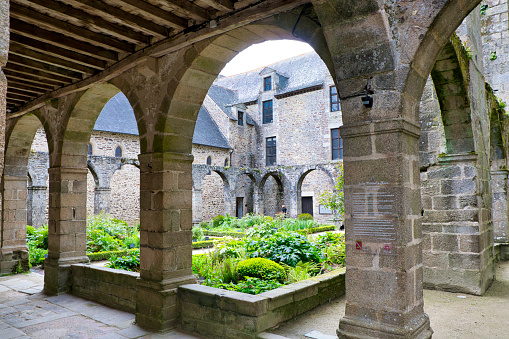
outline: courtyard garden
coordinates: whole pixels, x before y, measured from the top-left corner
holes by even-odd
[[[336,227],[332,225],[321,225],[312,220],[312,216],[303,214],[298,219],[286,218],[282,215],[278,215],[274,218],[260,215],[248,215],[240,219],[228,215],[215,217],[211,222],[205,222],[193,227],[193,248],[208,248],[202,253],[193,255],[192,269],[200,284],[208,286],[252,294],[256,294],[336,269],[344,266],[345,255],[344,234],[336,231]],[[87,254],[90,260],[109,260],[106,267],[139,272],[139,226],[129,226],[124,221],[102,214],[87,218]],[[27,230],[27,241],[31,265],[42,265],[47,254],[48,234],[47,226],[36,229],[28,225]]]

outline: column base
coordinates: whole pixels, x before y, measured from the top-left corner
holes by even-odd
[[[3,275],[14,273],[18,273],[27,272],[29,269],[29,256],[28,251],[26,247],[22,248],[10,249],[2,249],[0,253],[0,274]]]
[[[353,319],[346,317],[341,319],[337,332],[338,338],[343,339],[369,339],[367,338],[408,339],[412,338],[421,339],[428,339],[432,337],[433,332],[430,327],[429,317],[425,314],[423,316],[403,327],[372,322],[368,320],[358,319],[357,318]]]
[[[196,278],[192,275],[167,280],[160,282],[155,282],[142,279],[138,279],[136,298],[136,321],[137,325],[148,330],[159,331],[173,328],[177,326],[180,313],[180,308],[178,300],[178,286],[186,284],[196,284]]]
[[[44,263],[44,293],[50,295],[57,295],[66,293],[72,288],[72,276],[71,265],[79,263],[88,263],[89,259],[86,255],[81,257],[76,257],[57,259],[53,259],[47,258]]]

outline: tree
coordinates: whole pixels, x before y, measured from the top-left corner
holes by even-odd
[[[325,207],[330,209],[333,213],[333,220],[338,221],[343,220],[344,210],[344,193],[343,188],[344,184],[343,171],[343,165],[339,164],[336,168],[338,175],[335,179],[335,183],[333,191],[325,191],[320,195],[319,199],[319,203]]]

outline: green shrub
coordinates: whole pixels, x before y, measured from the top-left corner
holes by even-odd
[[[286,265],[284,267],[287,272],[287,279],[289,283],[292,283],[308,279],[320,272],[321,265],[312,262],[304,263],[300,262],[294,267]]]
[[[94,229],[87,232],[87,252],[96,252],[113,251],[117,251],[125,247],[121,241],[117,238],[108,233],[102,229]]]
[[[99,252],[87,253],[87,255],[90,261],[110,260],[109,259],[110,257],[115,256],[123,256],[130,255],[130,253],[134,251],[138,251],[140,250],[136,248],[134,249],[129,249],[117,251],[109,251]]]
[[[106,267],[124,270],[136,272],[139,272],[140,268],[140,254],[139,250],[131,251],[128,255],[120,256],[115,256],[115,255],[110,258],[110,262],[105,265]]]
[[[253,277],[262,279],[267,280],[275,279],[281,282],[286,279],[286,273],[283,267],[275,262],[271,260],[263,258],[252,258],[250,259],[244,260],[238,263],[237,268],[237,273],[241,276]]]
[[[215,240],[205,240],[207,241],[203,241],[193,242],[192,245],[193,249],[209,248],[213,247]]]
[[[321,249],[326,248],[332,245],[344,244],[345,239],[344,237],[344,233],[336,232],[327,232],[324,234],[320,235],[315,239],[314,243]]]
[[[313,220],[313,216],[311,214],[305,213],[301,213],[303,214],[299,214],[297,219],[300,220]]]
[[[210,226],[208,222],[202,221],[201,223],[200,221],[199,227],[203,228],[204,229],[209,229]]]
[[[192,227],[192,239],[194,240],[201,241],[204,235],[203,229],[200,227]]]
[[[27,228],[27,234],[28,236],[33,235],[34,235],[36,230],[33,226],[28,225],[26,226]]]
[[[220,226],[225,218],[223,215],[218,215],[212,219],[212,227],[215,228]]]
[[[319,262],[321,258],[320,255],[320,251],[314,245],[310,243],[306,237],[297,233],[285,232],[269,233],[271,232],[266,230],[266,234],[259,238],[253,237],[246,241],[246,251],[250,257],[260,257],[269,259],[279,263],[284,263],[294,268],[299,261],[306,262],[312,261]]]
[[[227,257],[236,258],[241,258],[245,256],[244,242],[243,240],[239,240],[232,238],[227,237],[222,240],[215,242],[214,246],[215,248],[214,252],[216,256],[220,259],[229,258]]]

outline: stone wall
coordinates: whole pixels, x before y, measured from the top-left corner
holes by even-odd
[[[110,186],[110,214],[116,218],[126,221],[129,225],[133,226],[139,223],[140,200],[140,172],[138,168],[132,165],[124,165],[121,169],[116,171],[111,179]]]
[[[85,299],[97,302],[113,308],[133,313],[136,311],[136,302],[137,280],[139,277],[139,273],[120,270],[85,264],[75,264],[71,266],[72,272],[72,294],[76,295]]]
[[[332,272],[256,295],[252,295],[231,291],[227,291],[195,284],[180,286],[178,292],[182,310],[180,324],[184,330],[211,338],[227,338],[231,339],[246,338],[256,338],[257,334],[288,320],[340,296],[345,294],[345,282],[344,269]]]
[[[224,183],[220,176],[216,172],[211,171],[211,173],[204,178],[202,185],[202,221],[209,221],[216,216],[225,214],[225,201],[224,196],[225,190]]]
[[[313,219],[318,222],[323,223],[332,223],[333,215],[331,214],[320,214],[320,204],[319,202],[321,194],[326,191],[333,191],[334,187],[334,183],[332,182],[332,178],[326,173],[320,170],[316,170],[307,174],[302,184],[301,191],[301,197],[313,197]]]

